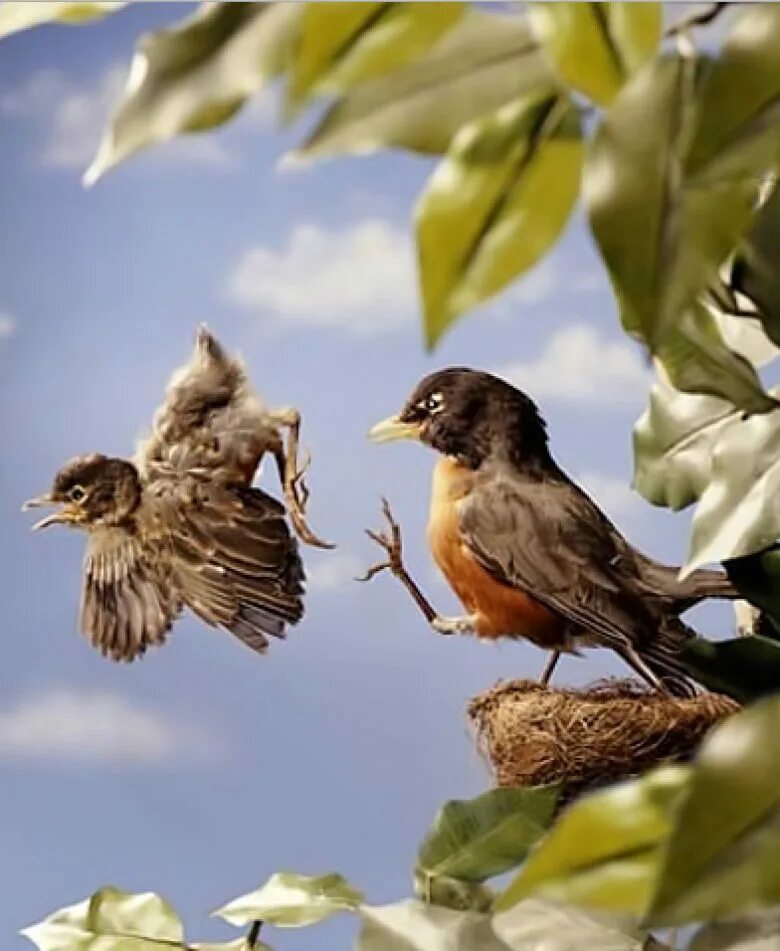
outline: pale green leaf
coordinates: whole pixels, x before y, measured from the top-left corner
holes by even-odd
[[[527,789],[498,788],[469,801],[454,800],[446,803],[438,813],[418,852],[417,871],[423,880],[444,876],[479,883],[517,866],[543,834],[550,822],[558,799],[559,791],[555,786]]]
[[[458,911],[434,905],[427,905],[412,899],[395,904],[377,907],[365,906],[361,909],[362,926],[354,951],[513,951],[495,934],[490,916],[470,911]]]
[[[184,948],[183,928],[180,920],[169,905],[153,893],[129,894],[108,886],[95,893],[91,898],[72,906],[61,909],[43,921],[26,929],[22,933],[42,951],[166,951]]]
[[[352,90],[330,108],[292,159],[320,158],[345,153],[363,154],[385,148],[397,147],[424,153],[443,153],[462,126],[533,90],[552,90],[553,82],[549,69],[525,21],[521,18],[498,15],[471,8],[462,18],[424,58]]]
[[[701,496],[693,521],[689,559],[685,567],[686,573],[703,564],[736,558],[766,549],[780,537],[780,506],[766,504],[780,492],[780,411],[776,410],[768,413],[736,419],[720,437],[713,449],[709,482]]]
[[[244,926],[258,919],[278,927],[300,927],[316,923],[340,912],[355,910],[362,901],[361,893],[352,888],[341,875],[333,874],[312,877],[293,873],[276,873],[260,888],[230,902],[214,913],[233,925]]]
[[[780,945],[780,909],[773,909],[769,911],[739,918],[734,921],[705,925],[695,934],[688,951],[776,951]]]
[[[634,919],[590,912],[574,907],[536,899],[529,899],[519,903],[507,912],[494,916],[493,927],[496,933],[509,947],[518,951],[650,951],[643,934],[638,930]]]
[[[579,190],[582,147],[579,117],[567,99],[530,97],[509,104],[465,127],[458,135],[418,201],[416,212],[420,276],[425,315],[426,344],[433,346],[456,317],[487,299],[536,263],[557,239],[568,220]]]
[[[756,703],[718,726],[701,748],[670,842],[648,917],[654,923],[666,925],[727,918],[780,904],[780,749],[776,740],[780,733],[780,697],[775,696]]]
[[[180,25],[144,36],[139,42],[131,67],[124,98],[105,133],[96,157],[85,175],[85,183],[92,184],[108,170],[140,150],[186,132],[201,131],[222,123],[234,115],[255,92],[287,66],[303,5],[295,3],[235,3],[206,4]]]
[[[661,37],[662,11],[660,3],[559,2],[553,3],[529,3],[529,18],[535,32],[561,79],[599,104],[608,106],[626,79],[655,55]]]
[[[672,825],[674,810],[688,782],[689,770],[682,767],[667,767],[650,773],[646,776],[585,797],[566,810],[495,904],[496,911],[504,911],[532,895],[603,910],[642,914],[651,897],[662,852]]]
[[[127,2],[47,2],[47,0],[35,0],[35,2],[14,2],[8,1],[0,3],[0,38],[43,24],[53,22],[68,24],[79,24],[99,19],[125,6]]]
[[[644,340],[655,354],[678,325],[680,315],[690,308],[703,291],[716,283],[720,266],[732,252],[753,211],[758,188],[756,180],[721,182],[716,192],[687,183],[682,170],[697,117],[697,96],[707,65],[677,56],[658,60],[639,72],[622,90],[602,122],[586,158],[583,187],[593,230],[619,298],[622,323],[627,332]]]
[[[288,90],[288,101],[293,107],[301,104],[313,94],[341,92],[394,70],[420,57],[454,25],[464,12],[465,4],[456,2],[370,3],[332,2],[327,4],[307,3],[301,26],[301,34],[295,55]]]

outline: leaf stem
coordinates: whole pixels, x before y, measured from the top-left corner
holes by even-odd
[[[248,951],[252,951],[257,944],[262,926],[262,920],[255,920],[252,924],[246,938],[246,946]]]
[[[694,27],[707,25],[712,22],[732,4],[728,2],[718,2],[710,4],[707,9],[695,12],[675,23],[671,25],[665,33],[667,38],[676,36],[683,33]]]

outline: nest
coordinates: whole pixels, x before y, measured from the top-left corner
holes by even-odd
[[[739,705],[729,697],[708,693],[685,699],[670,698],[650,691],[632,680],[605,681],[582,689],[556,689],[525,680],[500,683],[472,700],[467,711],[477,734],[479,748],[491,763],[498,786],[534,786],[561,782],[567,800],[578,793],[632,776],[660,763],[685,761],[693,755],[705,733],[719,720],[739,709]]]

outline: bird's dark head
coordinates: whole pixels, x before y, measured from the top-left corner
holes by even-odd
[[[531,399],[505,381],[488,373],[460,367],[436,371],[419,382],[399,414],[377,424],[369,434],[372,441],[381,442],[406,438],[415,439],[472,468],[477,468],[487,459],[502,456],[519,465],[530,461],[541,462],[549,459],[545,424]]]
[[[141,495],[141,486],[137,470],[129,461],[93,454],[76,458],[63,465],[56,474],[50,491],[25,503],[23,509],[52,505],[61,505],[57,511],[39,521],[33,528],[37,529],[59,524],[88,530],[101,525],[119,525],[129,517],[138,505]]]

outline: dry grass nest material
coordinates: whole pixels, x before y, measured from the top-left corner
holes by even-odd
[[[467,711],[477,734],[479,748],[490,761],[498,786],[531,786],[562,782],[568,797],[580,791],[634,775],[661,762],[683,762],[693,754],[704,735],[716,722],[739,709],[738,703],[727,697],[709,692],[685,700],[654,694],[632,680],[604,681],[583,689],[557,689],[526,680],[500,683],[472,700]]]

